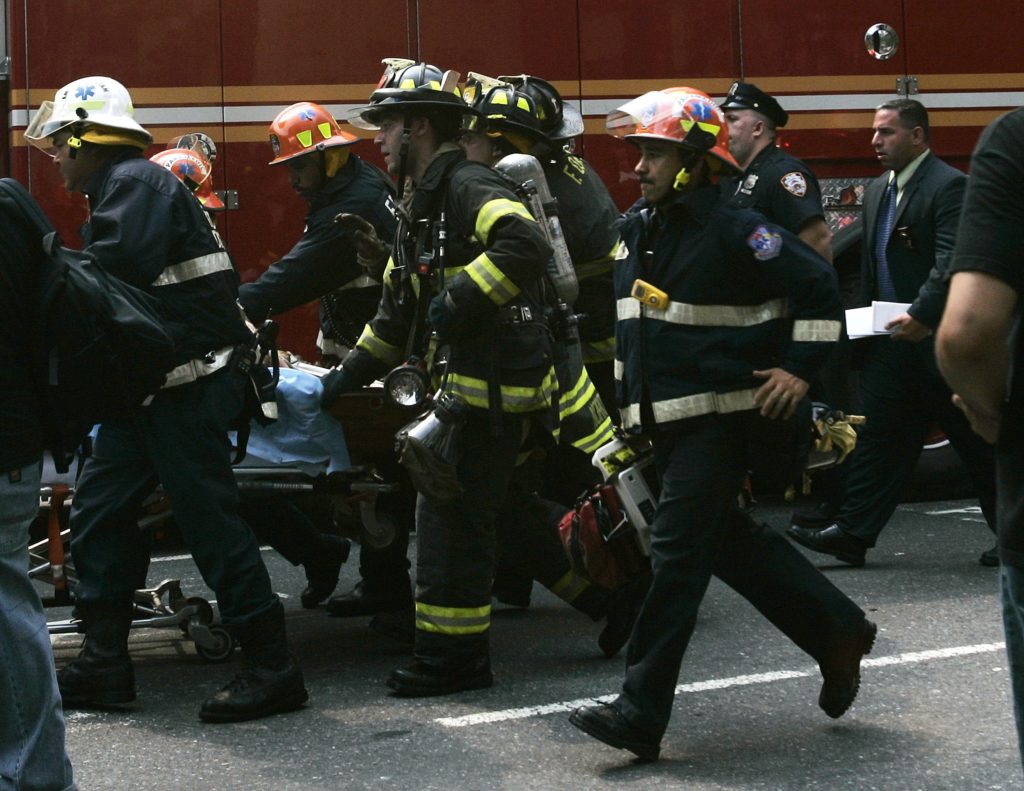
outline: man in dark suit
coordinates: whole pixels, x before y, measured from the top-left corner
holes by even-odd
[[[892,335],[862,340],[864,356],[860,385],[866,423],[851,461],[846,497],[834,523],[818,530],[793,524],[787,533],[801,545],[859,567],[899,502],[900,493],[913,470],[930,424],[937,421],[972,475],[987,522],[994,525],[994,465],[992,448],[972,432],[963,414],[951,404],[951,394],[937,370],[932,333],[941,318],[947,291],[946,281],[967,177],[930,153],[928,111],[916,100],[898,99],[879,105],[874,118],[872,144],[886,172],[868,186],[864,201],[864,233],[861,275],[861,305],[877,301],[909,303],[910,307],[886,326]]]

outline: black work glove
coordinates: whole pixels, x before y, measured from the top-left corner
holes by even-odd
[[[323,390],[321,398],[321,407],[329,408],[335,402],[340,395],[359,389],[358,385],[351,374],[340,366],[330,370],[321,380]]]
[[[357,253],[357,261],[359,265],[368,276],[378,280],[382,278],[385,269],[390,255],[390,246],[378,237],[372,224],[358,215],[347,213],[341,213],[335,216],[334,221],[346,231],[352,241]]]
[[[436,295],[430,302],[427,315],[428,321],[440,339],[444,340],[453,338],[457,334],[459,326],[459,319],[456,306],[449,291],[445,291]]]

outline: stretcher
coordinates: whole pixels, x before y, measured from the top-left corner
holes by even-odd
[[[394,452],[394,433],[414,417],[407,411],[386,403],[381,389],[373,388],[341,397],[328,415],[319,408],[320,386],[316,371],[283,369],[278,392],[279,420],[270,427],[252,426],[246,458],[233,469],[241,497],[309,494],[330,497],[352,519],[335,521],[338,531],[369,546],[386,547],[405,520],[411,520],[414,496],[407,481],[402,479]],[[46,608],[75,607],[74,593],[78,580],[70,550],[69,510],[74,497],[76,464],[69,473],[59,474],[48,458],[44,461],[40,499],[40,509],[30,545],[30,577],[49,589],[41,598]],[[205,598],[186,595],[178,579],[164,579],[154,587],[135,590],[132,628],[170,628],[180,630],[202,659],[212,662],[226,661],[236,646],[232,633],[219,623],[213,604]],[[154,531],[171,522],[174,514],[160,488],[144,503],[138,529]],[[72,610],[69,618],[47,622],[50,634],[82,633],[82,623]]]

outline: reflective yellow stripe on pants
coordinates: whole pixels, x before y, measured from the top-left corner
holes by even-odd
[[[490,625],[491,605],[472,608],[443,607],[416,601],[416,628],[435,633],[449,635],[458,635],[479,634],[488,630]]]

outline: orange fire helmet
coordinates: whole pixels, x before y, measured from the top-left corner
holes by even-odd
[[[212,189],[212,167],[207,159],[201,154],[193,150],[182,148],[166,149],[151,157],[151,161],[168,169],[190,189],[206,210],[213,211],[224,211],[225,205]]]
[[[359,138],[355,135],[343,131],[333,116],[321,105],[311,102],[300,102],[290,106],[279,113],[270,125],[269,132],[270,141],[275,157],[269,164],[274,165],[282,163],[295,157],[337,146],[347,146],[356,143]]]
[[[726,170],[738,173],[742,170],[728,150],[728,131],[722,111],[706,93],[689,87],[676,87],[646,93],[610,112],[606,120],[606,127],[610,135],[635,142],[647,139],[667,141],[701,152],[709,157],[715,171]]]

